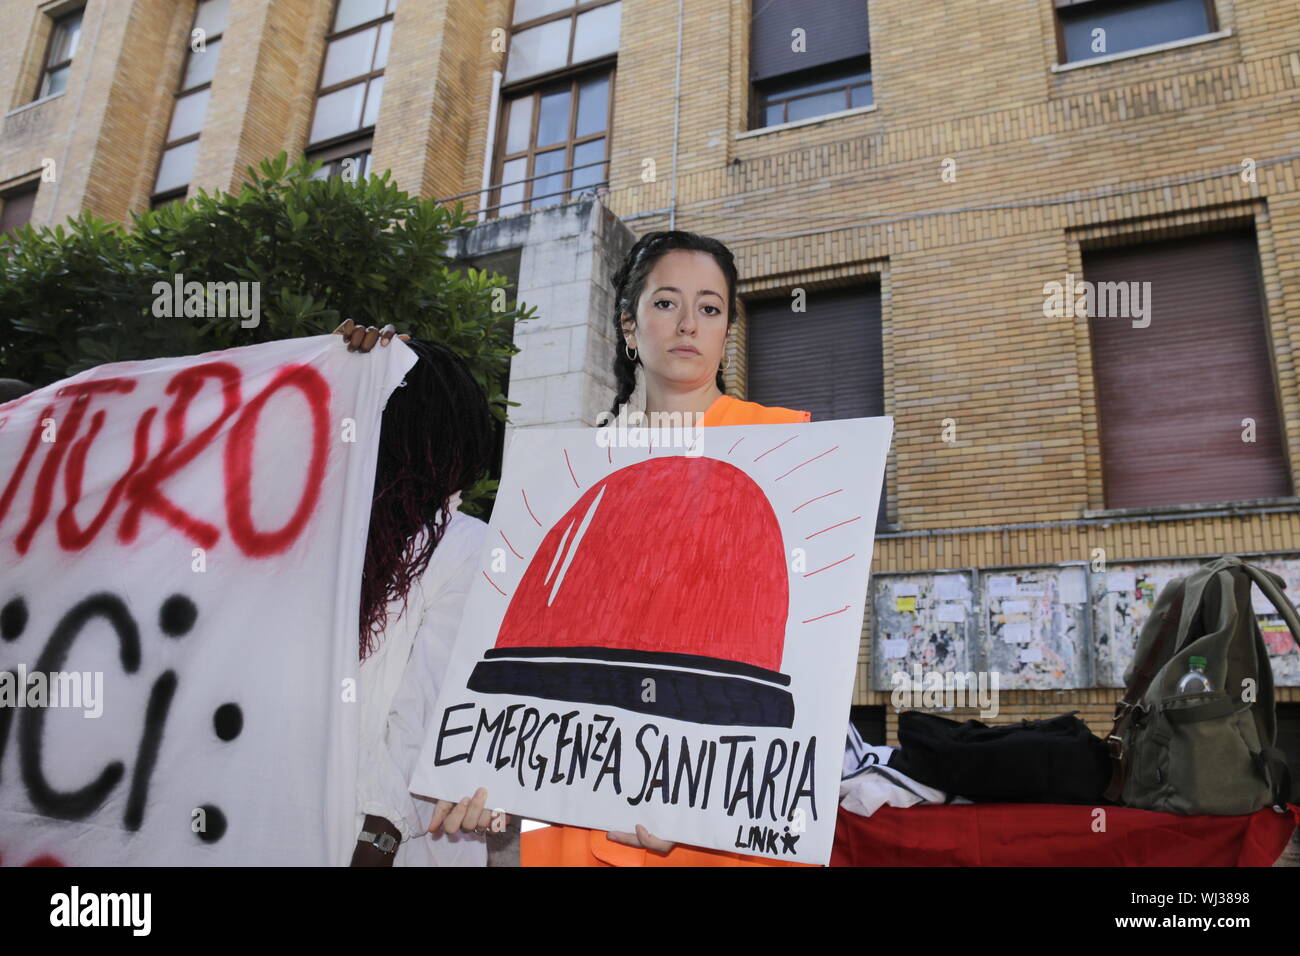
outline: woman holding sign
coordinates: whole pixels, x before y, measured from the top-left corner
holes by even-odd
[[[615,415],[636,393],[637,369],[641,368],[645,412],[703,413],[704,426],[795,423],[811,421],[810,412],[743,401],[724,394],[723,361],[729,330],[735,322],[737,271],[732,253],[718,240],[682,231],[648,233],[634,245],[614,279],[617,299],[616,329],[623,343],[616,351],[614,366],[618,390],[612,411]],[[659,838],[638,824],[634,832],[605,832],[577,827],[555,825],[521,834],[521,866],[720,866],[807,865],[727,852],[679,846]]]

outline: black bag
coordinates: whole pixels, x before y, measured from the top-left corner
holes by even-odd
[[[978,802],[1029,802],[1097,805],[1111,803],[1102,796],[1111,778],[1111,762],[1106,744],[1090,732],[1074,711],[1046,720],[1023,720],[1013,725],[989,726],[973,718],[961,723],[940,716],[913,710],[899,714],[899,749],[893,753],[887,765],[925,785]]]

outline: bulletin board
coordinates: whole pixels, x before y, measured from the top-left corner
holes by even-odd
[[[891,675],[900,670],[911,674],[916,665],[924,671],[949,671],[962,673],[982,668],[978,657],[977,614],[973,605],[973,571],[960,571],[911,574],[876,574],[872,575],[873,627],[872,683],[875,690],[893,689]]]
[[[977,578],[983,625],[979,633],[988,670],[998,673],[1000,690],[1083,688],[1092,686],[1090,623],[1087,611],[1087,568],[1081,565],[1022,568],[982,571]]]
[[[1093,571],[1085,564],[872,575],[873,638],[872,685],[876,690],[892,690],[891,675],[897,670],[954,671],[986,670],[999,672],[999,689],[1072,689],[1094,687],[1120,688],[1139,636],[1160,591],[1173,579],[1189,574],[1211,557],[1109,564],[1105,571]],[[1300,649],[1280,616],[1257,587],[1252,589],[1253,607],[1266,642],[1276,686],[1300,686]],[[1292,603],[1300,602],[1300,554],[1242,557],[1282,577]]]
[[[1090,574],[1090,593],[1094,631],[1096,635],[1097,684],[1107,687],[1122,688],[1124,684],[1123,675],[1132,658],[1138,637],[1152,610],[1156,597],[1171,580],[1189,574],[1200,565],[1196,560],[1109,564],[1106,570]]]
[[[1210,558],[1188,560],[1111,564],[1107,571],[1090,574],[1090,593],[1096,642],[1097,679],[1100,686],[1123,687],[1123,675],[1132,658],[1137,640],[1161,589],[1174,578],[1187,575]],[[1268,650],[1276,686],[1300,686],[1300,652],[1284,621],[1258,588],[1252,586],[1252,604]],[[1300,596],[1300,555],[1271,556],[1242,556],[1249,562],[1279,575],[1286,583],[1285,595],[1295,604]]]
[[[1267,647],[1276,686],[1300,686],[1300,649],[1286,624],[1272,604],[1256,586],[1252,586],[1252,602]],[[1285,596],[1300,610],[1300,555],[1272,556],[1248,559],[1259,566],[1276,574],[1285,581]]]

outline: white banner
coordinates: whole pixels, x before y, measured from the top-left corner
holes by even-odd
[[[471,590],[446,680],[410,789],[425,796],[455,799],[486,786],[490,807],[552,822],[627,831],[642,823],[657,836],[686,844],[811,863],[828,863],[834,833],[845,732],[858,655],[878,504],[893,420],[875,419],[623,433],[604,429],[524,429],[513,433],[480,572]]]
[[[403,343],[354,355],[332,334],[193,356],[101,366],[0,407],[0,673],[0,778],[0,862],[6,865],[346,864],[356,840],[358,614],[361,578],[382,407],[416,357]]]

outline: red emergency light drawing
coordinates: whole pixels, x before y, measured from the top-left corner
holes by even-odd
[[[508,694],[614,707],[702,724],[792,727],[795,709],[787,675],[780,673],[789,605],[789,577],[780,525],[766,495],[754,480],[734,465],[708,457],[666,456],[627,466],[598,481],[549,529],[512,596],[494,646],[475,667],[467,687],[479,693]]]

